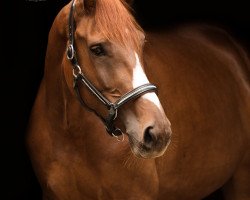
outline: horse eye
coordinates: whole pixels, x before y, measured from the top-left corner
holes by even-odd
[[[96,56],[105,56],[106,54],[104,49],[102,45],[100,44],[96,44],[98,45],[94,45],[90,47],[90,50],[92,53],[93,54]]]

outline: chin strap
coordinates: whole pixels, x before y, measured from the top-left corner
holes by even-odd
[[[114,122],[117,116],[118,110],[121,106],[133,100],[146,93],[151,92],[155,92],[158,88],[154,85],[149,83],[145,84],[142,85],[130,91],[122,96],[114,103],[111,102],[98,91],[86,78],[82,73],[78,73],[74,78],[74,89],[80,103],[90,111],[95,113],[101,120],[105,125],[106,127],[107,132],[111,135],[120,135],[123,133],[122,132],[119,128],[115,127]],[[93,94],[99,99],[101,103],[105,105],[108,111],[108,116],[104,118],[104,117],[100,115],[97,111],[89,107],[83,99],[80,94],[79,89],[78,82],[81,83],[89,89],[92,93]]]

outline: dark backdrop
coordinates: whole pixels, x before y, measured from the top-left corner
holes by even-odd
[[[43,72],[44,60],[47,42],[48,33],[54,18],[59,11],[68,1],[66,0],[20,0],[16,2],[9,2],[13,5],[5,5],[1,6],[1,50],[2,63],[1,66],[1,103],[2,129],[1,133],[2,139],[2,174],[2,182],[5,186],[4,191],[6,195],[5,199],[12,200],[36,200],[41,199],[41,191],[33,171],[24,145],[25,131],[31,109]],[[248,49],[250,46],[250,15],[249,8],[244,1],[235,0],[229,1],[218,1],[214,2],[210,0],[196,2],[192,1],[174,1],[176,2],[155,0],[153,1],[145,0],[135,0],[134,5],[135,15],[139,22],[145,29],[168,28],[177,24],[192,21],[196,21],[219,25],[226,29],[239,41]],[[219,199],[220,191],[210,198],[211,199]]]

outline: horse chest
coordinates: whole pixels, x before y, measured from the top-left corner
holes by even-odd
[[[145,168],[138,163],[132,163],[133,167],[123,163],[117,164],[110,162],[112,161],[102,162],[101,161],[99,166],[94,166],[93,163],[83,160],[76,162],[71,162],[71,167],[68,166],[68,162],[66,163],[59,162],[51,164],[47,179],[48,195],[62,199],[138,199],[152,200],[157,198],[158,190],[158,178],[154,166],[150,163],[145,163]]]

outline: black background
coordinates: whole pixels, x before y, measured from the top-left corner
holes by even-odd
[[[48,33],[54,18],[59,11],[68,1],[64,0],[20,0],[16,2],[8,2],[13,5],[8,5],[4,2],[1,10],[1,62],[1,116],[2,132],[1,130],[2,151],[1,164],[3,168],[1,181],[4,186],[3,190],[6,194],[4,199],[13,200],[36,200],[41,199],[41,190],[32,169],[25,147],[24,139],[25,137],[25,131],[31,109],[43,72],[44,60],[47,42]],[[249,50],[250,44],[250,13],[246,1],[201,1],[197,2],[193,1],[183,1],[135,0],[133,6],[135,13],[137,19],[144,29],[170,28],[174,25],[187,22],[196,21],[218,25],[226,29],[244,46]],[[219,191],[209,199],[220,199],[220,191]]]

